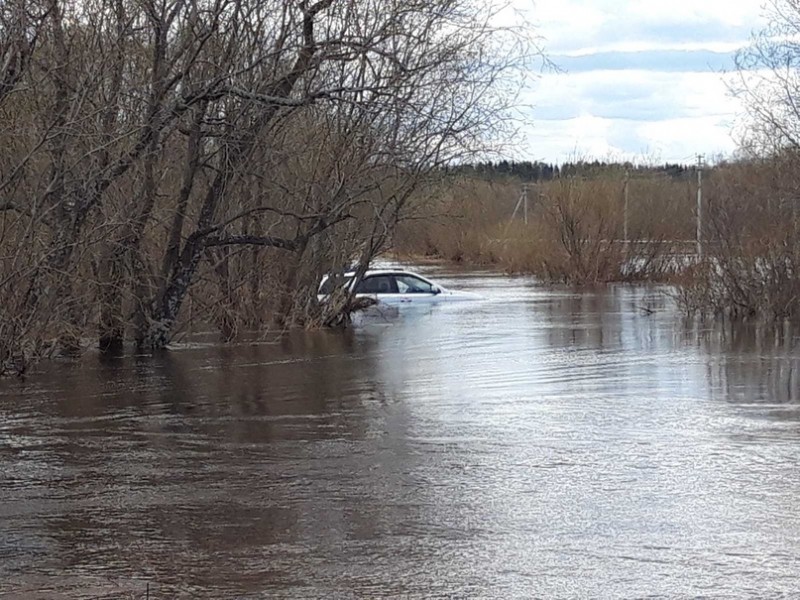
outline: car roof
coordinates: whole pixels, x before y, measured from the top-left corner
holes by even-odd
[[[383,275],[402,274],[417,275],[417,274],[402,268],[398,268],[396,269],[370,269],[365,272],[364,276]],[[351,277],[355,276],[355,271],[349,271],[344,273],[344,277]]]

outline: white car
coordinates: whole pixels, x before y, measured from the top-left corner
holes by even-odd
[[[354,291],[357,298],[372,298],[380,303],[394,305],[416,303],[430,303],[442,301],[454,301],[479,299],[479,295],[468,292],[450,290],[418,274],[400,269],[386,269],[384,270],[368,270]],[[325,276],[322,280],[318,293],[318,300],[322,303],[338,286],[345,287],[352,290],[355,273],[349,272],[339,276]]]

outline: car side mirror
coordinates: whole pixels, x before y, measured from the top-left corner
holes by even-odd
[[[435,285],[433,286],[432,287],[432,293],[435,295],[437,295],[441,293],[442,292],[441,288]]]

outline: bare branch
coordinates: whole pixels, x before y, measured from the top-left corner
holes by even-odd
[[[297,250],[299,245],[296,240],[292,240],[267,236],[241,236],[217,237],[212,236],[205,239],[203,245],[207,247],[242,245],[271,247],[293,251]]]

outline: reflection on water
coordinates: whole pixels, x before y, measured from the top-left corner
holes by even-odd
[[[543,288],[529,281],[488,275],[436,273],[446,286],[480,291],[485,300],[370,315],[351,333],[297,333],[286,338],[233,346],[189,344],[165,355],[49,365],[26,381],[0,384],[0,596],[14,598],[144,598],[196,597],[481,597],[504,598],[775,596],[794,594],[800,534],[797,446],[800,437],[800,355],[796,331],[683,322],[662,291],[622,286],[583,292]]]

